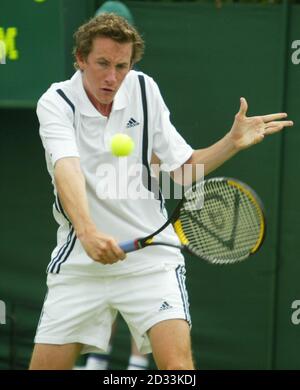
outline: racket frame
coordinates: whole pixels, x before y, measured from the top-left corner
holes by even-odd
[[[122,244],[123,250],[127,245],[127,250],[125,249],[127,253],[144,248],[148,246],[156,246],[160,245],[177,248],[181,250],[185,250],[191,254],[213,263],[225,264],[226,261],[222,262],[217,260],[213,261],[211,257],[208,257],[204,254],[200,255],[195,253],[188,245],[188,241],[182,229],[179,217],[181,209],[186,199],[185,194],[188,192],[186,191],[182,199],[178,203],[168,219],[161,227],[151,234],[147,236],[128,241]],[[261,247],[264,241],[266,234],[266,220],[264,207],[261,200],[255,191],[242,181],[229,177],[216,177],[218,178],[213,178],[200,182],[204,185],[208,184],[213,181],[225,182],[243,192],[247,197],[251,199],[252,203],[255,204],[260,220],[261,228],[259,237],[255,246],[245,257],[238,259],[235,262],[241,261],[257,252]],[[181,242],[181,245],[170,244],[170,243],[159,241],[156,242],[152,240],[171,223],[175,231]],[[188,191],[198,183],[194,182]],[[227,262],[231,264],[231,261]]]

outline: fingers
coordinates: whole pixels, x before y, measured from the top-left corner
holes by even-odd
[[[102,242],[101,249],[100,263],[101,262],[105,264],[112,264],[120,260],[124,260],[126,258],[126,254],[121,249],[113,238],[107,238]]]
[[[245,98],[241,97],[240,100],[240,107],[239,111],[237,115],[240,117],[245,117],[248,109],[248,106],[247,102]]]
[[[114,256],[118,258],[119,259],[124,260],[126,258],[126,254],[125,253],[119,246],[117,242],[113,239],[110,241],[111,249],[112,253],[113,251]]]
[[[270,122],[266,125],[265,130],[265,134],[268,135],[275,133],[281,130],[285,127],[290,127],[294,125],[293,121],[279,121],[275,122]]]
[[[118,245],[115,239],[102,233],[96,231],[91,234],[86,235],[80,239],[81,243],[83,246],[86,252],[94,261],[99,262],[103,264],[111,264],[115,263],[120,260],[124,260],[126,257],[126,255],[122,249]]]
[[[267,123],[271,121],[272,121],[285,118],[287,117],[287,113],[278,113],[274,114],[262,115],[261,117],[264,122]]]
[[[274,121],[273,122],[269,122],[265,125],[265,129],[266,128],[277,126],[288,127],[293,126],[293,121]]]
[[[260,118],[264,121],[262,122],[268,123],[272,121],[283,119],[287,117],[289,115],[286,113],[277,113],[273,114],[261,115]],[[247,102],[245,98],[241,97],[240,100],[240,109],[237,115],[241,117],[245,117],[247,113],[248,107],[248,106]],[[287,126],[291,126],[292,125],[288,124]],[[288,122],[290,123],[291,121]]]

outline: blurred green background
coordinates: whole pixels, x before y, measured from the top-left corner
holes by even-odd
[[[268,229],[266,241],[261,251],[250,260],[234,266],[218,267],[187,257],[187,286],[189,291],[193,324],[192,333],[195,358],[200,369],[300,369],[298,353],[300,342],[300,326],[292,323],[292,302],[300,298],[299,276],[300,272],[298,237],[300,212],[299,157],[300,136],[298,123],[300,123],[300,65],[292,63],[292,42],[300,39],[300,6],[294,2],[282,1],[243,2],[225,1],[141,1],[123,1],[130,8],[137,26],[146,41],[146,55],[138,67],[156,79],[171,113],[173,123],[194,148],[205,147],[219,139],[230,129],[234,115],[238,110],[240,96],[246,96],[249,106],[249,115],[287,111],[295,126],[281,134],[268,138],[261,144],[244,152],[214,172],[213,176],[225,175],[239,178],[254,188],[264,201],[267,213]],[[10,41],[10,52],[5,65],[0,65],[1,171],[0,299],[7,304],[7,325],[0,325],[0,369],[26,368],[31,351],[33,338],[45,292],[45,271],[55,240],[56,226],[52,218],[52,190],[44,159],[44,154],[38,133],[38,123],[35,112],[36,101],[52,82],[66,79],[72,75],[72,34],[76,27],[89,18],[103,2],[90,0],[46,0],[42,3],[31,0],[1,0],[0,17],[0,34],[17,33],[15,39]],[[129,334],[126,325],[120,321],[112,353],[112,368],[126,368],[130,347]]]

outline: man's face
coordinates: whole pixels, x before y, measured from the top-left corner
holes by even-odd
[[[86,59],[81,58],[79,54],[77,57],[77,61],[83,73],[83,80],[84,86],[88,93],[90,95],[99,103],[104,105],[111,104],[123,80],[131,68],[132,47],[132,43],[119,43],[107,37],[98,37],[94,39],[91,51]]]

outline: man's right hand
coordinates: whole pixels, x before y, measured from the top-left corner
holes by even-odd
[[[111,264],[115,263],[120,260],[124,260],[126,258],[126,254],[121,250],[118,244],[114,238],[105,234],[99,232],[95,226],[90,227],[84,231],[77,234],[77,238],[78,237],[84,249],[90,258],[97,262],[104,264]]]

